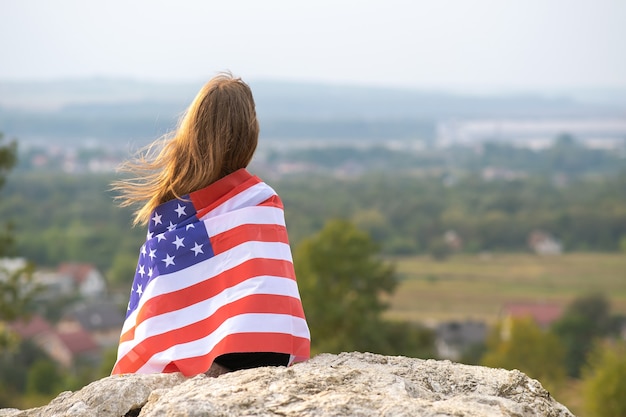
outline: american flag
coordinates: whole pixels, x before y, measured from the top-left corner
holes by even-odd
[[[310,336],[297,286],[284,218],[282,202],[273,189],[245,170],[241,169],[199,191],[165,203],[156,208],[151,217],[146,241],[141,248],[113,374],[140,373],[180,372],[187,376],[206,372],[218,355],[239,352],[273,352],[290,354],[291,363],[309,359]]]

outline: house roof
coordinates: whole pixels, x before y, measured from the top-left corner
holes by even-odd
[[[87,263],[61,263],[58,268],[58,273],[67,275],[71,276],[76,284],[82,284],[87,278],[87,276],[96,268],[92,265]]]
[[[84,329],[90,331],[104,330],[114,328],[121,328],[124,321],[124,315],[117,305],[109,302],[99,302],[95,303],[85,303],[77,305],[72,308],[65,314],[65,318],[76,319]]]
[[[28,339],[43,333],[51,332],[55,331],[49,322],[39,315],[34,315],[29,319],[21,319],[14,322],[10,324],[10,328],[19,335],[22,339]]]
[[[465,346],[480,343],[485,340],[487,333],[487,325],[483,322],[469,320],[464,322],[456,321],[452,321],[440,323],[437,327],[436,330],[437,337],[442,340],[451,345]]]
[[[503,315],[516,318],[531,317],[538,324],[542,326],[548,326],[561,317],[564,309],[560,306],[555,304],[543,303],[508,303],[503,308]]]
[[[98,350],[99,348],[97,344],[89,333],[82,329],[78,329],[70,332],[59,332],[58,335],[61,340],[68,349],[73,355],[79,355],[79,354]]]

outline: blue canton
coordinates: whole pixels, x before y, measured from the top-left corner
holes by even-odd
[[[147,285],[158,276],[180,271],[192,265],[210,258],[214,255],[206,229],[196,216],[196,211],[188,196],[184,196],[182,200],[171,200],[161,205],[154,210],[150,219],[146,241],[141,248],[130,296],[127,312],[127,317],[135,310]]]

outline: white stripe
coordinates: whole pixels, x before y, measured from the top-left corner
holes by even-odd
[[[282,260],[292,262],[291,250],[288,244],[280,242],[264,242],[250,241],[237,246],[227,251],[206,260],[193,265],[183,270],[169,274],[159,275],[147,285],[137,307],[125,321],[122,330],[122,334],[134,326],[138,312],[149,299],[160,295],[179,290],[213,277],[218,274],[252,259],[262,258]]]
[[[187,343],[174,346],[152,356],[149,361],[135,373],[159,373],[171,362],[180,359],[199,356],[208,354],[219,342],[227,336],[234,333],[254,333],[261,332],[290,334],[294,336],[309,339],[310,334],[305,320],[300,318],[287,315],[275,314],[261,314],[253,313],[236,316],[228,319],[215,331],[206,337]],[[292,331],[284,332],[276,329],[289,329]],[[236,332],[232,332],[233,327],[239,330]]]
[[[204,220],[204,224],[209,236],[213,236],[227,231],[238,226],[248,224],[276,224],[284,227],[285,223],[283,209],[269,206],[257,206],[255,207],[247,207],[231,212]]]
[[[266,294],[284,296],[300,299],[297,284],[293,279],[269,276],[262,276],[249,279],[225,290],[213,297],[184,308],[149,318],[145,320],[136,327],[133,339],[120,344],[118,351],[122,356],[135,346],[150,336],[161,334],[195,323],[213,315],[220,307],[254,294]]]
[[[255,206],[265,201],[276,194],[274,190],[265,183],[261,182],[254,185],[246,189],[240,193],[234,196],[204,215],[200,220],[203,220],[230,212],[248,206]]]

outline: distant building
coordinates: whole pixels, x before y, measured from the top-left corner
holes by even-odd
[[[68,275],[60,274],[54,271],[36,271],[34,274],[34,280],[42,289],[42,291],[37,298],[43,300],[53,300],[65,296],[69,296],[74,294],[76,289],[73,278]]]
[[[461,238],[457,232],[453,230],[449,230],[444,233],[443,239],[447,246],[453,251],[460,251],[463,246],[463,242]]]
[[[106,293],[106,281],[102,274],[91,264],[83,263],[63,263],[58,268],[57,273],[62,276],[67,276],[71,278],[79,294],[84,297],[93,298],[101,296]]]
[[[563,308],[559,305],[548,303],[508,303],[503,306],[501,313],[501,318],[505,321],[512,319],[530,318],[540,327],[547,330],[552,324],[562,316],[563,312]]]
[[[96,302],[92,303],[81,303],[69,309],[60,320],[57,327],[64,332],[73,332],[83,330],[89,333],[100,347],[110,347],[118,344],[121,330],[125,317],[117,305],[109,302]]]
[[[25,268],[27,266],[27,262],[25,258],[21,258],[0,258],[0,281],[6,280],[9,275],[15,273],[15,272]]]
[[[54,361],[65,367],[70,367],[78,361],[82,361],[97,362],[100,358],[101,350],[89,333],[83,330],[66,332],[54,328],[49,322],[39,315],[35,315],[29,320],[22,319],[12,323],[8,326],[23,340],[30,340],[34,343]]]
[[[484,343],[487,335],[487,327],[484,322],[474,321],[466,321],[462,322],[454,321],[439,323],[436,329],[436,337],[435,344],[437,352],[439,358],[453,360],[459,360],[467,350],[474,346]]]
[[[526,147],[532,149],[544,149],[553,145],[556,137],[566,132],[576,137],[585,147],[600,149],[608,149],[618,151],[624,151],[624,138],[626,134],[626,120],[622,118],[584,118],[540,119],[482,119],[460,120],[444,120],[437,123],[437,144],[442,147],[454,145],[475,145],[480,143],[491,142],[510,143],[520,147]]]
[[[563,251],[561,243],[549,234],[540,230],[536,230],[531,233],[528,238],[528,244],[531,250],[533,250],[536,254],[541,255],[560,255]]]
[[[96,298],[101,297],[106,294],[106,281],[102,274],[91,264],[83,263],[63,263],[55,270],[39,270],[34,273],[33,281],[43,289],[37,298],[45,300],[77,295],[83,298]]]

